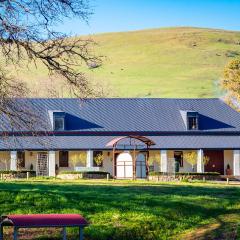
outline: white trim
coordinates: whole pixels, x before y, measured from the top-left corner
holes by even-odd
[[[204,154],[202,149],[199,149],[197,152],[197,172],[200,173],[204,173],[204,162],[203,160]]]
[[[234,150],[233,153],[233,175],[236,176],[240,176],[240,150]]]
[[[11,151],[10,154],[10,170],[16,171],[17,169],[17,151]]]
[[[162,150],[160,151],[161,161],[160,165],[161,169],[161,172],[167,173],[168,171],[168,163],[167,154],[167,150]]]
[[[87,153],[87,166],[85,166],[90,168],[93,167],[93,151],[92,150],[88,150]]]
[[[56,157],[56,152],[54,151],[49,151],[48,156],[48,170],[49,176],[51,176],[55,177],[56,173],[55,171]]]

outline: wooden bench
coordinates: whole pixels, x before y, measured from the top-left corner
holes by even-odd
[[[66,227],[79,227],[79,240],[83,240],[83,228],[89,224],[87,222],[81,215],[77,214],[34,214],[24,215],[20,214],[18,215],[14,215],[2,216],[0,230],[0,240],[3,240],[3,227],[6,226],[13,226],[14,228],[13,239],[16,240],[18,239],[18,232],[19,228],[34,228],[55,227],[62,228],[62,234],[63,240],[67,240]]]

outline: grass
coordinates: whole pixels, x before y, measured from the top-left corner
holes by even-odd
[[[240,197],[240,188],[235,186],[201,183],[161,183],[122,181],[79,181],[65,182],[58,180],[40,180],[28,182],[26,181],[6,182],[0,182],[0,204],[1,214],[18,213],[80,213],[92,224],[85,229],[85,235],[87,240],[120,240],[124,239],[133,240],[182,239],[237,239],[239,231],[240,209],[239,199]],[[69,233],[72,239],[76,239],[76,230],[69,229]],[[55,231],[51,233],[46,233],[53,239],[52,234],[57,238],[59,231]],[[25,235],[24,239],[28,239]]]
[[[89,36],[99,44],[95,49],[96,53],[105,56],[102,67],[97,69],[91,70],[82,69],[93,83],[98,83],[103,86],[106,94],[111,97],[201,97],[216,97],[221,95],[218,85],[219,80],[222,76],[223,69],[227,62],[236,57],[240,57],[240,32],[198,28],[162,28],[158,29],[150,29],[139,31],[100,34]],[[37,69],[32,68],[20,70],[20,77],[26,79],[30,85],[32,89],[37,89],[37,93],[43,95],[47,92],[46,88],[49,84],[47,81],[47,72],[40,64]],[[52,83],[58,88],[57,81]]]

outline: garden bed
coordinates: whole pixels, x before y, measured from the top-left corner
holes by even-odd
[[[174,174],[168,174],[160,172],[150,172],[149,176],[149,180],[156,181],[175,181],[194,180],[221,180],[221,177],[219,173],[215,172],[196,173],[189,172],[184,172],[182,173],[178,172]]]
[[[60,172],[57,176],[57,178],[70,180],[85,179],[107,179],[107,178],[108,173],[110,177],[110,174],[108,172],[98,171],[88,171],[84,172],[74,171],[62,171],[64,172]]]
[[[17,171],[9,170],[5,170],[7,171],[0,171],[0,179],[3,180],[8,180],[25,178],[36,177],[36,172],[34,171],[21,170]]]

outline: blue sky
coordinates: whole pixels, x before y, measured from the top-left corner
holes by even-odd
[[[63,24],[59,26],[59,30],[69,33],[80,35],[107,32],[128,31],[149,28],[181,26],[193,26],[200,27],[217,28],[231,30],[240,30],[240,0],[89,0],[93,8],[94,14],[90,17],[89,26],[78,19],[69,20],[65,20]]]

